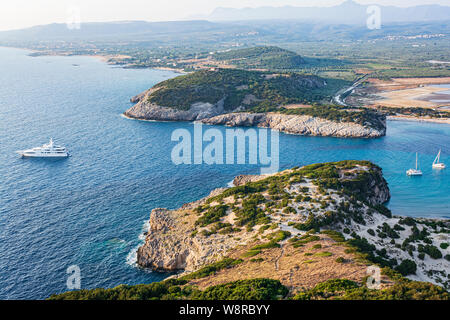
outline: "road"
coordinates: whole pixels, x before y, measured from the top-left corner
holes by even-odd
[[[368,75],[364,75],[364,76],[358,79],[353,85],[348,88],[341,89],[332,100],[335,103],[342,106],[347,106],[347,104],[345,102],[346,97],[357,87],[364,81],[365,81]]]

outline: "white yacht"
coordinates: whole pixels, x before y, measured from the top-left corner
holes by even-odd
[[[432,165],[432,168],[435,169],[444,169],[446,168],[445,164],[440,162],[441,149],[440,151],[439,149],[439,152]]]
[[[407,170],[406,174],[409,176],[420,176],[422,175],[422,171],[418,169],[418,155],[416,152],[416,165],[415,169],[411,169]]]
[[[65,147],[54,145],[53,141],[54,140],[50,139],[50,142],[40,147],[36,147],[31,149],[18,151],[16,152],[19,154],[23,157],[27,157],[48,158],[62,158],[67,157],[70,155],[69,154]]]

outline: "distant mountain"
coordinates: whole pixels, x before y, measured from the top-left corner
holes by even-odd
[[[361,5],[356,2],[348,0],[339,5],[331,7],[296,7],[292,6],[276,7],[242,8],[244,9],[226,8],[217,8],[209,15],[202,18],[212,21],[222,21],[259,20],[282,19],[305,20],[333,24],[337,23],[350,24],[363,24],[366,22],[368,15],[366,11],[368,5]],[[430,5],[417,6],[404,8],[391,6],[380,6],[382,23],[424,21],[450,20],[450,6]]]
[[[0,32],[0,45],[24,47],[38,49],[69,49],[73,51],[79,48],[80,43],[84,43],[84,49],[89,49],[92,43],[125,47],[135,47],[139,48],[161,46],[201,46],[209,49],[212,45],[223,44],[227,47],[234,45],[257,46],[298,41],[318,41],[363,40],[384,38],[388,36],[413,36],[419,34],[435,35],[440,34],[450,35],[450,7],[440,6],[424,6],[408,8],[381,7],[382,29],[371,30],[367,28],[365,22],[368,16],[365,7],[353,2],[349,1],[336,7],[320,8],[298,8],[294,7],[243,9],[218,9],[212,15],[213,19],[226,18],[237,21],[219,21],[199,20],[158,22],[136,21],[102,22],[83,22],[80,29],[71,29],[64,23],[57,23],[16,30]],[[437,21],[417,21],[389,22],[389,20],[413,20],[422,18]],[[295,14],[296,10],[302,14]]]
[[[115,38],[137,39],[145,37],[149,35],[166,34],[182,34],[200,32],[207,30],[214,31],[223,28],[220,24],[207,21],[180,21],[158,22],[134,21],[122,21],[118,22],[98,22],[82,23],[80,29],[69,29],[65,23],[57,23],[46,25],[42,25],[24,29],[0,32],[0,40],[27,40],[31,41],[42,40],[70,40],[77,39],[90,40],[110,38]]]

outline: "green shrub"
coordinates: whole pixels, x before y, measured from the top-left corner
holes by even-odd
[[[252,257],[257,255],[261,253],[263,251],[259,249],[257,250],[250,250],[242,255],[242,257]]]
[[[203,227],[208,225],[212,223],[220,221],[220,217],[221,218],[226,215],[227,210],[229,206],[223,205],[216,205],[218,206],[211,207],[204,213],[202,217],[201,217],[196,221],[196,225],[199,225]]]
[[[415,262],[407,259],[408,260],[403,260],[396,268],[396,270],[402,274],[404,276],[412,274],[416,274],[417,266]]]
[[[283,213],[288,214],[295,214],[296,212],[296,210],[292,207],[288,206],[283,209]]]
[[[415,226],[416,224],[416,223],[414,219],[410,217],[405,217],[407,218],[403,218],[399,220],[399,224],[401,224],[409,226]]]
[[[210,287],[203,291],[194,292],[190,297],[190,299],[197,300],[276,300],[285,297],[289,290],[277,280],[267,279],[252,279],[250,280],[240,280]]]
[[[431,258],[435,259],[439,259],[442,258],[442,254],[438,248],[432,245],[427,245],[429,244],[425,245],[426,246],[420,245],[418,247],[418,251],[421,252],[428,254]]]
[[[229,268],[237,265],[243,262],[243,260],[239,259],[226,258],[222,260],[212,264],[206,266],[198,270],[180,278],[180,280],[189,280],[203,278],[216,273],[217,272],[223,269]]]
[[[320,233],[325,234],[327,234],[330,238],[337,242],[344,242],[345,240],[345,238],[340,232],[332,230],[324,230]]]
[[[402,281],[396,282],[393,286],[386,289],[378,290],[371,290],[364,286],[359,286],[355,282],[343,279],[336,279],[327,281],[316,286],[315,288],[297,293],[293,299],[301,300],[324,299],[357,300],[450,300],[450,295],[443,288],[430,283],[411,281]]]
[[[325,251],[323,252],[319,252],[315,254],[315,256],[324,257],[328,257],[334,255],[330,252]]]
[[[338,257],[338,259],[337,257],[335,261],[338,263],[344,263],[345,261],[346,260],[342,257]]]

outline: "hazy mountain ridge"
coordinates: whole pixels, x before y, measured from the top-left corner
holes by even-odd
[[[117,22],[82,23],[80,29],[70,30],[65,23],[58,23],[33,27],[24,29],[0,32],[0,41],[2,45],[11,46],[26,44],[34,44],[44,41],[49,45],[59,42],[75,42],[114,43],[116,46],[118,41],[127,42],[120,44],[134,47],[166,45],[179,45],[181,41],[189,41],[189,45],[207,45],[221,43],[229,45],[238,42],[259,44],[299,41],[311,41],[368,40],[385,38],[392,35],[409,36],[420,34],[439,34],[450,35],[450,23],[446,21],[403,22],[383,24],[381,29],[368,29],[365,24],[355,25],[344,24],[334,21],[323,21],[281,20],[250,20],[234,22],[229,21],[215,22],[203,20],[188,21],[154,22],[139,21]]]
[[[248,8],[238,9],[221,7],[216,9],[209,15],[203,18],[214,21],[251,20],[280,19],[306,20],[333,23],[356,24],[364,24],[368,16],[366,10],[369,5],[362,5],[353,1],[347,1],[339,5],[330,7],[299,7],[293,6]],[[450,6],[432,5],[423,5],[403,8],[401,7],[376,5],[381,8],[381,17],[383,22],[402,22],[447,20],[450,15]]]
[[[220,29],[220,24],[208,21],[193,20],[189,21],[176,21],[158,22],[136,21],[100,22],[86,22],[81,24],[79,29],[69,29],[65,23],[56,23],[45,25],[41,25],[23,29],[0,32],[0,39],[16,39],[20,38],[26,40],[35,40],[38,38],[44,38],[49,40],[63,38],[94,39],[100,37],[137,37],[148,34],[154,34],[189,33],[203,31],[207,28],[209,31]]]
[[[289,36],[290,41],[298,39],[304,40],[343,39],[371,39],[390,34],[408,34],[424,32],[448,34],[450,29],[448,21],[450,16],[450,6],[434,5],[425,5],[402,8],[391,6],[380,6],[382,28],[378,30],[371,30],[366,27],[366,22],[369,16],[367,12],[368,5],[362,5],[352,1],[347,1],[339,5],[331,7],[295,7],[291,6],[248,8],[239,9],[233,8],[218,8],[208,15],[181,21],[150,22],[146,21],[82,22],[79,29],[69,29],[65,23],[56,23],[17,30],[6,31],[0,32],[0,41],[75,41],[79,40],[92,41],[115,41],[122,40],[167,42],[171,40],[177,43],[189,37],[191,42],[206,41],[267,41],[274,37],[282,37]],[[413,22],[415,27],[410,27]]]

